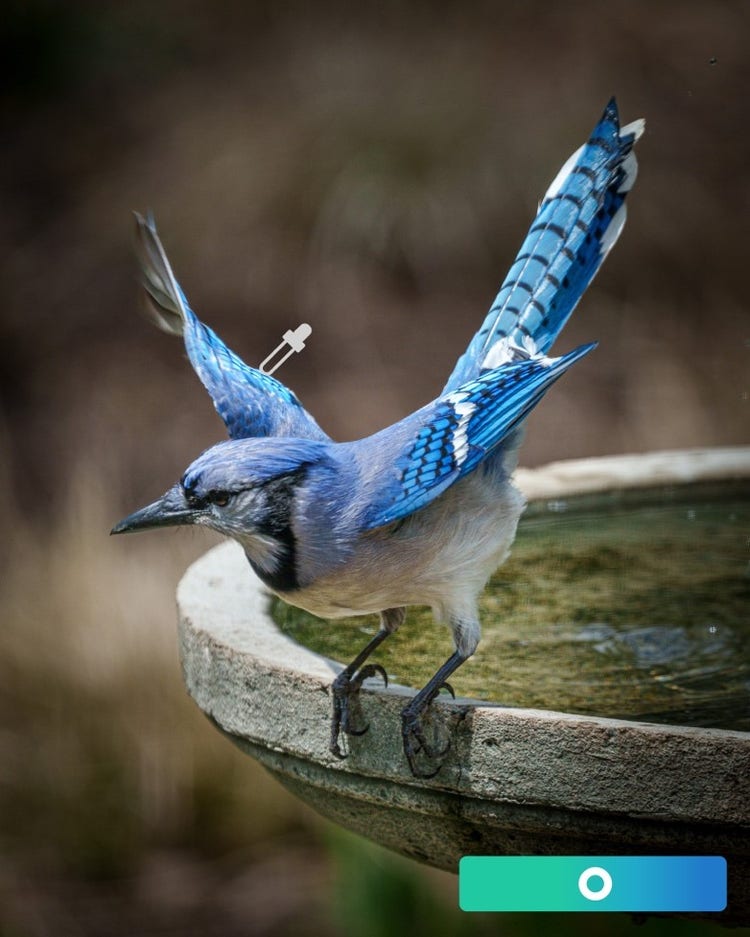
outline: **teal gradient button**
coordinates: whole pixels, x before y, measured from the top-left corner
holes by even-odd
[[[660,912],[721,911],[726,907],[727,860],[719,856],[464,856],[459,863],[459,905],[463,911],[606,911]]]

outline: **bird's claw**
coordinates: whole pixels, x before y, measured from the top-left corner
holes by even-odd
[[[384,668],[378,664],[370,663],[361,668],[350,680],[350,686],[353,691],[358,691],[365,679],[379,675],[383,680],[385,688],[388,688],[388,675]]]
[[[352,701],[356,700],[364,680],[374,676],[381,676],[387,688],[388,680],[386,671],[381,665],[369,663],[352,675],[343,670],[332,683],[333,711],[331,730],[331,738],[329,749],[334,756],[340,759],[345,759],[349,754],[342,751],[338,741],[342,731],[349,736],[362,736],[369,730],[369,724],[356,729],[352,720]]]
[[[432,762],[442,759],[448,752],[451,746],[450,739],[443,748],[439,749],[427,742],[421,720],[421,714],[428,706],[413,711],[408,705],[402,714],[402,735],[404,752],[413,776],[425,779],[435,778],[442,766],[442,762],[433,770],[426,770],[417,763],[417,756],[421,753],[427,760]],[[452,688],[448,687],[452,694]]]

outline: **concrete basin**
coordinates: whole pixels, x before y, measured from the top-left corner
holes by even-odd
[[[276,776],[280,782],[328,818],[407,856],[453,872],[465,854],[719,854],[728,858],[730,907],[718,917],[722,922],[750,924],[750,732],[663,725],[558,712],[507,708],[470,699],[441,699],[434,705],[435,717],[451,733],[452,747],[439,774],[428,781],[412,777],[401,749],[400,712],[413,689],[367,681],[361,696],[362,715],[371,727],[363,737],[349,739],[350,756],[342,762],[329,754],[330,682],[342,665],[303,648],[281,633],[268,614],[268,597],[236,544],[226,543],[210,551],[188,570],[178,588],[180,648],[187,691],[217,727]],[[627,456],[562,463],[517,473],[518,482],[531,500],[570,498],[577,494],[750,477],[750,450],[737,448]]]

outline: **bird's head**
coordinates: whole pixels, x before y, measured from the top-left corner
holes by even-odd
[[[205,452],[189,466],[180,480],[159,499],[125,518],[112,528],[112,535],[169,526],[202,525],[237,540],[244,546],[250,560],[259,571],[269,573],[279,570],[293,559],[294,535],[292,528],[292,513],[295,495],[310,465],[325,458],[325,444],[308,440],[280,438],[236,440],[220,443]]]

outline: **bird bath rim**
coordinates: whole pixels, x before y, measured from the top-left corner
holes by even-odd
[[[439,700],[436,716],[449,723],[453,745],[439,774],[430,780],[412,777],[401,748],[400,712],[413,689],[368,680],[361,695],[362,718],[371,725],[365,736],[350,739],[350,756],[342,761],[330,754],[330,683],[342,666],[301,646],[280,632],[268,613],[268,594],[251,570],[239,545],[225,542],[192,564],[177,588],[180,648],[186,686],[198,705],[223,732],[323,814],[394,849],[440,867],[455,870],[461,854],[497,852],[605,853],[646,852],[720,853],[729,858],[731,919],[750,922],[750,733],[729,730],[682,727],[530,709],[513,709],[473,699]],[[516,473],[516,481],[530,501],[555,500],[588,493],[750,477],[750,448],[738,447],[619,456],[561,462]]]

